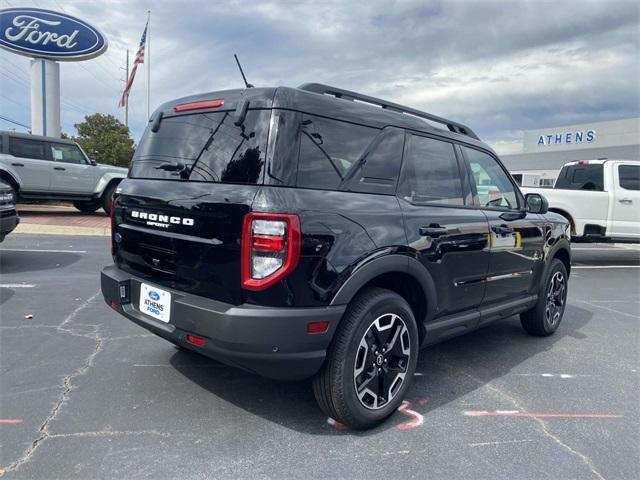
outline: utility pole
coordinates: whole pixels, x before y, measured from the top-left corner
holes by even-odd
[[[127,82],[129,77],[129,49],[127,49],[126,52],[126,65],[125,86]],[[125,125],[128,129],[128,94],[125,103]]]

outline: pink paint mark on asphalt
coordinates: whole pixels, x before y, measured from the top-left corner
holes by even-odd
[[[22,423],[22,420],[20,419],[4,419],[0,418],[0,424],[17,424]]]
[[[339,422],[338,422],[332,418],[328,417],[327,420],[327,424],[328,424],[337,430],[343,430],[347,429],[347,426]]]
[[[402,413],[412,418],[413,419],[409,421],[398,425],[398,428],[402,430],[407,430],[415,428],[423,424],[424,419],[422,415],[418,413],[411,409],[412,404],[408,401],[404,400],[398,410]]]
[[[517,417],[540,418],[592,418],[613,419],[624,418],[624,416],[619,414],[593,414],[587,413],[583,414],[579,413],[534,413],[514,411],[466,411],[462,413],[466,416],[475,417]]]

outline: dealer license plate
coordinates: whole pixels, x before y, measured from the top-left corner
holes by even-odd
[[[140,289],[140,293],[139,310],[143,313],[149,316],[166,323],[169,323],[170,319],[171,293],[148,284],[142,283]]]

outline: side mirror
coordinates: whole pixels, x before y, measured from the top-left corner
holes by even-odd
[[[530,193],[525,195],[526,210],[530,213],[543,214],[548,212],[549,205],[547,199],[543,195],[536,193]]]
[[[89,158],[89,161],[90,165],[95,166],[97,165],[97,163],[93,158]]]

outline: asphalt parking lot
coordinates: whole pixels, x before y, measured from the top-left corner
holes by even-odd
[[[0,353],[0,473],[6,478],[245,478],[286,477],[501,479],[640,479],[640,387],[639,383],[640,251],[633,247],[576,245],[567,311],[556,335],[543,339],[526,336],[516,317],[422,351],[417,373],[404,406],[387,422],[371,432],[352,432],[332,423],[317,409],[309,382],[282,383],[257,377],[176,348],[122,318],[105,305],[99,291],[99,269],[110,262],[108,237],[77,237],[13,234],[0,245],[1,348]]]

